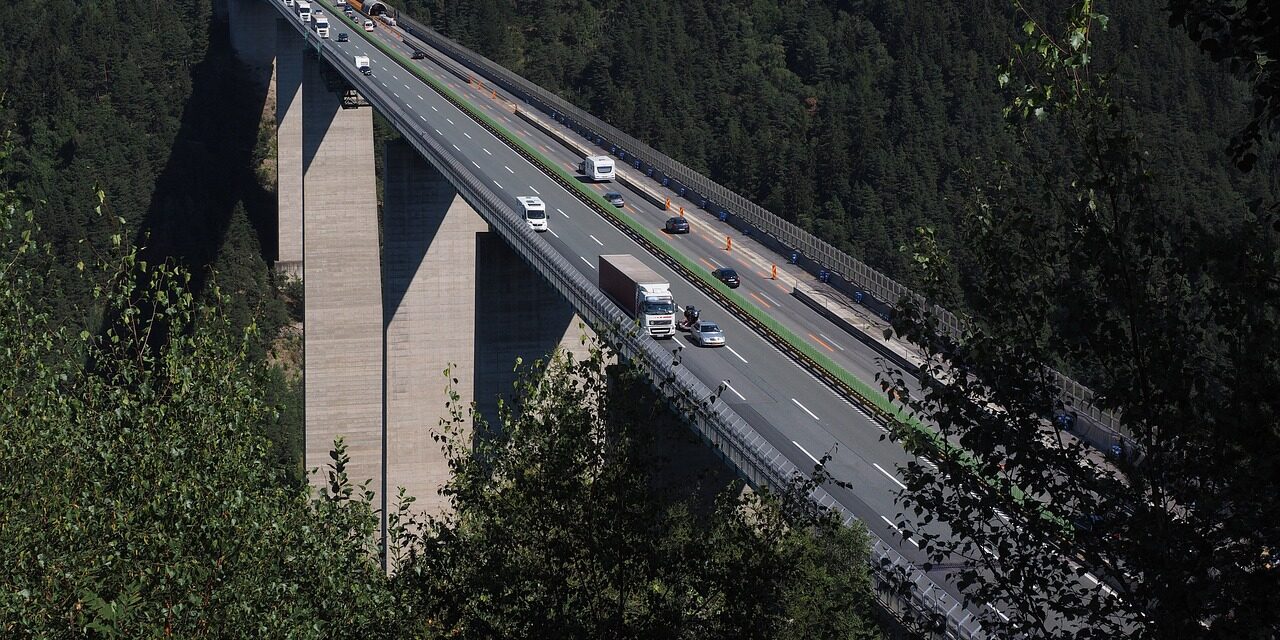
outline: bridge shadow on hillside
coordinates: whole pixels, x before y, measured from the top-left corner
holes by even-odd
[[[192,271],[191,290],[198,297],[207,285],[211,266],[222,249],[236,204],[243,203],[263,258],[269,265],[276,253],[275,194],[259,185],[255,170],[260,117],[268,97],[269,83],[256,82],[250,69],[237,59],[231,48],[228,25],[225,19],[214,18],[210,30],[210,41],[206,57],[192,69],[192,93],[186,105],[166,166],[157,178],[155,190],[134,242],[145,247],[144,255],[152,262],[170,259]]]

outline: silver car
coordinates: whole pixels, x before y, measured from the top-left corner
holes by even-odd
[[[698,346],[724,346],[726,342],[724,333],[716,323],[704,320],[700,320],[693,325],[690,330],[690,336]]]

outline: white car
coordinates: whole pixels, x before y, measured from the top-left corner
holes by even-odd
[[[704,320],[700,320],[694,323],[690,329],[690,338],[699,346],[705,346],[710,347],[726,345],[726,339],[723,332],[716,323]]]
[[[370,19],[366,19],[363,23],[363,27],[365,31],[370,32],[374,31],[375,27],[375,23]]]
[[[517,199],[521,207],[524,219],[534,231],[544,232],[549,229],[545,205],[539,197],[533,196],[520,196]]]

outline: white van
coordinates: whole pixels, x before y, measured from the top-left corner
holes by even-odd
[[[375,27],[375,23],[370,19],[366,19],[363,23],[363,27],[365,31],[370,32],[374,31]]]
[[[517,198],[523,210],[523,217],[532,229],[539,232],[548,231],[548,220],[544,203],[539,197],[533,196],[521,196]]]

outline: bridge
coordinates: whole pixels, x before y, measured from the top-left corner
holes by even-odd
[[[696,407],[692,425],[734,469],[755,486],[779,486],[830,451],[829,472],[852,485],[815,490],[813,499],[865,524],[873,540],[871,563],[882,603],[892,611],[930,612],[946,622],[943,637],[982,638],[981,617],[1003,613],[966,602],[943,566],[924,571],[925,555],[896,529],[897,467],[920,460],[883,436],[887,401],[872,388],[881,357],[910,366],[914,353],[865,335],[877,327],[876,310],[910,292],[856,261],[513,74],[395,12],[385,2],[352,2],[355,21],[324,1],[311,4],[330,17],[330,36],[322,37],[284,0],[228,0],[233,42],[241,56],[274,66],[278,149],[279,269],[302,278],[305,294],[306,467],[323,467],[335,436],[350,444],[352,478],[369,478],[385,514],[389,492],[401,485],[428,507],[449,472],[431,435],[446,400],[442,371],[451,364],[465,402],[475,398],[483,409],[512,382],[511,362],[549,352],[557,345],[578,349],[579,326],[627,327],[632,321],[597,290],[597,255],[632,253],[670,281],[678,304],[696,306],[726,330],[728,346],[702,350],[681,336],[670,342],[620,333],[619,354],[636,360],[656,380],[671,380],[670,393]],[[404,138],[388,146],[383,163],[382,219],[379,225],[371,110],[377,109]],[[576,168],[585,153],[611,153],[619,162],[618,182],[604,185],[579,181]],[[532,194],[546,202],[550,229],[539,235],[522,219],[516,198]],[[730,291],[709,273],[727,265],[742,274],[742,287]],[[660,231],[668,217],[685,216],[692,233],[674,237]],[[601,198],[605,190],[620,191],[627,202],[619,209]],[[890,589],[894,577],[912,585],[906,594]],[[368,76],[355,67],[356,56],[369,58]],[[1111,418],[1094,411],[1085,416],[1100,424]],[[1088,397],[1063,385],[1086,408]]]

